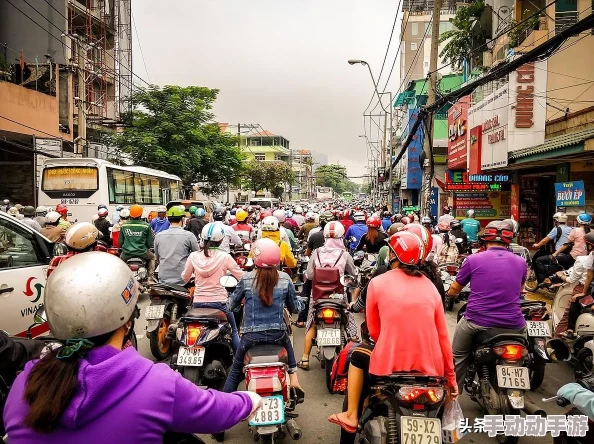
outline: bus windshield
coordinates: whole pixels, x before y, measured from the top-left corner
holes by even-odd
[[[97,167],[87,166],[65,166],[63,167],[48,167],[43,169],[42,183],[41,188],[48,196],[57,198],[62,197],[66,190],[70,197],[88,197],[98,190],[99,186],[99,176]]]
[[[250,200],[250,205],[254,205],[252,206],[258,205],[263,208],[272,208],[273,202],[272,204],[272,200],[263,200],[254,199]]]

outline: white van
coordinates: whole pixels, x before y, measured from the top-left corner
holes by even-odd
[[[250,199],[249,206],[254,206],[258,205],[263,208],[266,209],[278,208],[280,204],[279,200],[275,198],[259,198],[258,197]]]
[[[36,310],[43,302],[43,294],[47,276],[47,271],[53,245],[49,240],[36,231],[4,212],[0,212],[0,329],[10,335],[25,336],[27,330],[33,323],[33,316]],[[33,336],[37,336],[48,331],[47,322],[32,329]]]

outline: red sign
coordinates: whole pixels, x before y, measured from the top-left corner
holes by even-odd
[[[464,96],[457,101],[448,111],[448,161],[447,165],[449,170],[462,169],[467,169],[467,112],[470,105],[470,96]]]
[[[514,220],[519,221],[520,217],[520,202],[519,193],[520,195],[519,188],[520,190],[519,184],[511,184],[511,216]]]
[[[482,174],[481,163],[482,132],[482,126],[480,125],[475,127],[470,130],[470,137],[469,160],[469,174]]]

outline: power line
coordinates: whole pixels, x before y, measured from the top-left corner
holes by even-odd
[[[140,40],[135,22],[134,16],[132,12],[131,10],[131,12],[132,24],[134,28],[135,34],[136,35],[142,59],[144,66],[149,82],[151,82],[150,75],[148,71],[140,41]]]

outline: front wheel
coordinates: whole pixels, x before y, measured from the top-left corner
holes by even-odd
[[[331,358],[333,359],[324,359],[324,365],[325,375],[326,385],[328,390],[330,394],[333,394],[332,385],[332,371],[334,362],[336,358]]]
[[[587,348],[583,348],[577,353],[576,360],[577,361],[576,368],[576,377],[578,377],[578,372],[580,378],[584,376],[590,375],[594,374],[594,359],[593,354],[591,350]]]

